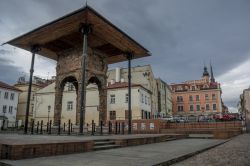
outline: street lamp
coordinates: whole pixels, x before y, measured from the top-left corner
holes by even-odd
[[[48,105],[48,124],[49,122],[49,116],[51,107],[52,106]]]

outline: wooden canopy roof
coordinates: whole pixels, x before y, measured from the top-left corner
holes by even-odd
[[[30,51],[32,45],[40,45],[42,50],[37,53],[43,56],[52,59],[57,60],[60,52],[76,48],[81,48],[83,40],[82,39],[82,35],[79,31],[79,25],[82,23],[87,23],[92,25],[92,31],[88,38],[88,46],[94,49],[96,49],[108,55],[108,64],[119,62],[126,60],[124,56],[124,52],[130,51],[134,53],[134,58],[138,58],[146,56],[150,56],[150,52],[126,34],[119,29],[89,6],[85,7],[80,9],[51,22],[7,42],[4,44],[8,44]]]

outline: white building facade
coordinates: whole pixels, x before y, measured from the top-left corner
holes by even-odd
[[[2,82],[0,82],[0,124],[1,128],[3,124],[3,119],[6,122],[4,126],[7,126],[8,123],[8,127],[14,127],[16,124],[16,118],[18,99],[19,93],[21,92],[20,90],[12,86]]]
[[[151,115],[153,118],[158,116],[158,98],[157,83],[153,73],[152,69],[150,65],[146,65],[142,66],[136,66],[131,68],[131,82],[134,84],[139,84],[150,91],[151,93],[150,98],[151,96]],[[128,69],[126,68],[115,68],[117,69],[112,69],[107,72],[108,80],[108,82],[113,82],[111,81],[118,82],[128,82]]]
[[[108,109],[107,115],[108,115],[107,119],[110,120],[128,120],[128,83],[126,82],[117,82],[109,84],[108,88],[107,111]],[[131,87],[131,101],[132,119],[150,119],[151,115],[151,92],[142,86],[138,84],[132,84]]]

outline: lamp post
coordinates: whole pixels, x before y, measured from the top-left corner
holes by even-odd
[[[49,116],[51,107],[52,106],[48,105],[48,124],[49,122]]]

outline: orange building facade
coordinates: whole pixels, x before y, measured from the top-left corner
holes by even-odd
[[[187,81],[183,83],[170,85],[171,89],[172,89],[173,113],[174,116],[181,116],[185,117],[189,119],[198,119],[199,116],[208,117],[212,116],[215,114],[221,114],[222,112],[222,101],[221,96],[222,92],[219,83],[215,81],[213,74],[212,66],[210,66],[210,68],[211,78],[209,72],[208,73],[207,68],[205,65],[202,79],[198,80]]]

